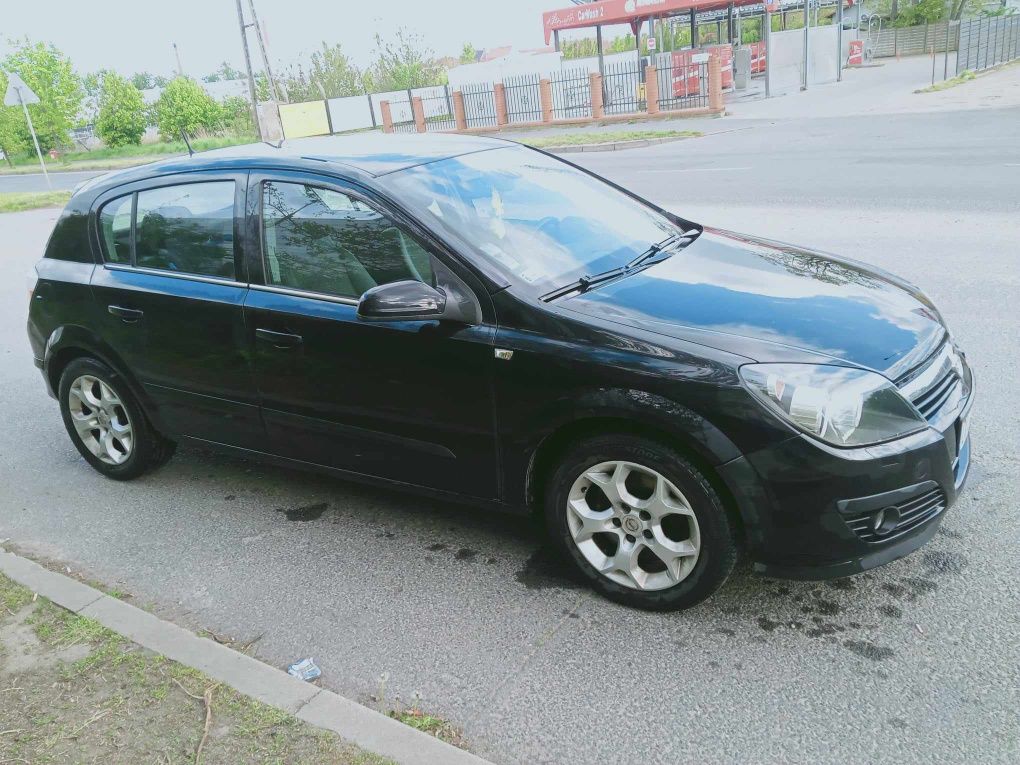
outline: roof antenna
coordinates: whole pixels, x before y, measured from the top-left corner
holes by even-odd
[[[189,153],[189,157],[193,157],[195,153],[191,145],[188,137],[182,125],[180,128],[180,133],[183,140],[187,147]]]

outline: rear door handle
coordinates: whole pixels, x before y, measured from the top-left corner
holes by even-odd
[[[290,348],[298,346],[302,344],[303,340],[302,336],[295,334],[277,332],[262,328],[256,328],[255,333],[257,339],[270,343],[278,348]]]
[[[109,305],[108,308],[109,313],[122,319],[126,322],[133,322],[143,318],[143,311],[136,309],[127,308],[115,305]]]

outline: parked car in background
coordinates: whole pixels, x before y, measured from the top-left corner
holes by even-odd
[[[168,461],[177,443],[190,443],[497,509],[541,513],[559,550],[597,590],[616,601],[645,608],[685,608],[705,599],[725,581],[742,551],[760,572],[782,577],[821,578],[853,574],[905,555],[929,541],[964,485],[969,463],[968,414],[973,401],[973,375],[935,307],[918,289],[889,274],[849,260],[710,228],[678,217],[568,162],[506,141],[474,137],[362,135],[225,149],[124,171],[91,181],[75,193],[57,224],[31,290],[29,333],[35,357],[76,447],[93,468],[114,479],[131,479]]]

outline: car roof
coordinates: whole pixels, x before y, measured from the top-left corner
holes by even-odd
[[[286,140],[276,144],[265,142],[227,147],[164,160],[113,172],[86,181],[75,191],[92,197],[110,188],[163,175],[211,170],[244,170],[247,166],[279,169],[330,170],[352,178],[365,177],[374,178],[411,167],[466,154],[516,145],[506,140],[478,136],[447,134],[388,134],[372,131],[364,133],[315,137]]]

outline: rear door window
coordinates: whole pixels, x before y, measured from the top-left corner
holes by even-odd
[[[105,205],[100,211],[99,220],[105,260],[109,262],[127,265],[131,263],[131,221],[133,194],[113,200]]]
[[[137,192],[136,252],[135,266],[193,274],[235,279],[234,246],[234,211],[235,185],[233,181],[184,184]]]

